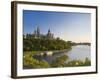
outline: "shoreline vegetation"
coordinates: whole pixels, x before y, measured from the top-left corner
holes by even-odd
[[[47,35],[40,34],[39,29],[36,30],[38,31],[33,33],[35,34],[29,34],[23,35],[23,69],[29,69],[42,68],[46,68],[61,67],[72,67],[85,66],[89,66],[91,65],[91,61],[86,57],[85,61],[79,60],[75,60],[68,61],[70,58],[68,55],[63,55],[59,57],[58,57],[55,59],[50,63],[44,59],[43,58],[46,56],[54,56],[56,54],[61,54],[61,53],[70,51],[72,48],[72,46],[82,45],[86,45],[90,46],[92,44],[88,43],[77,43],[70,41],[65,41],[59,38],[60,37],[55,38],[54,39],[53,34],[50,33],[50,31],[49,29]],[[42,57],[42,60],[41,58],[39,57]],[[68,62],[66,62],[67,60]]]
[[[23,69],[30,69],[43,68],[55,68],[60,67],[58,68],[63,67],[73,67],[86,66],[90,66],[91,65],[91,61],[86,57],[84,61],[80,60],[75,60],[68,61],[69,59],[70,59],[68,55],[63,55],[59,57],[58,57],[55,59],[50,63],[43,59],[41,59],[42,56],[42,58],[46,56],[44,54],[43,56],[39,55],[37,57],[39,58],[34,57],[37,55],[36,54],[32,54],[32,52],[29,52],[25,53],[24,51],[24,53],[23,57],[24,55],[23,60],[24,60],[23,65]],[[67,60],[68,62],[66,62]]]
[[[76,46],[80,44],[75,44],[74,44],[70,41],[66,42],[62,43],[64,42],[62,40],[60,40],[56,39],[52,40],[47,39],[46,42],[49,42],[47,43],[49,44],[45,43],[42,42],[44,40],[38,39],[24,39],[24,47],[23,54],[24,52],[23,57],[23,62],[24,60],[23,65],[23,69],[30,69],[43,68],[47,68],[62,67],[72,67],[85,66],[89,66],[91,65],[91,61],[87,58],[86,57],[85,61],[79,60],[74,60],[68,61],[66,64],[65,61],[69,60],[69,56],[65,55],[62,56],[57,58],[50,63],[43,59],[41,60],[37,59],[39,58],[34,58],[34,56],[38,55],[38,57],[43,56],[41,57],[48,56],[52,56],[59,53],[60,54],[63,52],[69,52],[67,51],[71,50],[72,46]],[[49,43],[52,42],[52,41],[57,43],[56,45],[56,46],[58,46],[59,47],[55,47],[61,49],[59,50],[53,50],[54,48],[52,44],[54,43],[51,43],[52,46],[52,47],[48,45],[50,44]],[[42,44],[46,44],[44,45],[48,46],[48,49],[46,48],[41,48],[40,50],[39,45],[40,45]],[[65,45],[66,49],[62,49],[62,45],[61,45],[62,44],[63,44]],[[48,52],[54,53],[50,55],[47,55]],[[33,47],[35,49],[32,49],[32,47],[34,44],[35,48]],[[61,41],[61,42],[61,44],[60,44],[58,44],[60,41]],[[81,44],[82,45],[88,45],[86,44]],[[50,50],[49,47],[51,48]],[[39,41],[41,41],[40,43]],[[26,50],[25,48],[26,46]],[[41,54],[42,52],[43,54]],[[44,54],[45,52],[46,54]]]

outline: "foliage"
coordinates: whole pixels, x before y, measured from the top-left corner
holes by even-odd
[[[73,66],[71,67],[78,66],[82,66],[84,64],[83,61],[79,60],[71,60],[73,61],[69,61],[66,65],[67,66]]]
[[[33,38],[29,37],[28,38],[24,38],[23,41],[23,47],[24,51],[41,51],[54,50],[60,50],[72,48],[70,47],[72,46],[70,41],[67,41],[67,42],[63,40],[59,39],[61,38],[51,39],[41,38],[37,38],[31,37]]]
[[[24,34],[23,37],[23,52],[24,50],[23,59],[23,65],[25,69],[28,68],[28,69],[31,68],[42,68],[57,67],[67,67],[82,66],[89,66],[91,65],[91,61],[87,58],[86,57],[85,61],[79,60],[73,60],[69,61],[69,57],[66,55],[65,55],[58,57],[55,59],[50,63],[49,64],[46,60],[42,59],[40,60],[32,56],[34,56],[34,55],[43,51],[58,51],[57,53],[64,50],[71,49],[71,47],[77,45],[81,45],[79,44],[84,45],[84,44],[86,45],[90,45],[90,43],[77,43],[69,41],[65,41],[59,38],[60,37],[49,39],[51,38],[46,38],[46,37],[42,35],[42,37],[37,37],[39,38],[32,37],[32,36],[31,34],[27,34],[27,36],[26,38]]]
[[[84,64],[87,65],[91,65],[91,61],[86,57]]]
[[[63,56],[56,58],[51,64],[52,67],[64,67],[65,65],[65,61],[68,60],[69,57],[67,55],[63,55]]]
[[[86,56],[85,61],[79,60],[75,60],[69,61],[66,65],[66,67],[71,66],[71,67],[78,66],[90,66],[91,64],[91,62]]]
[[[38,59],[35,59],[31,56],[33,55],[27,54],[25,54],[23,58],[25,58],[22,60],[24,60],[23,64],[24,68],[46,68],[50,67],[49,63],[44,60],[39,61]]]
[[[60,57],[59,57],[55,60],[52,62],[51,66],[54,67],[69,67],[82,66],[90,66],[91,65],[91,61],[87,58],[86,57],[85,61],[80,60],[76,60],[66,61],[70,58],[69,57],[65,55]]]
[[[49,63],[43,59],[39,60],[39,59],[32,57],[37,53],[34,51],[28,51],[30,52],[26,51],[28,52],[24,52],[23,58],[24,62],[23,63],[24,68],[28,68],[26,69],[33,68],[44,68],[57,67],[70,67],[83,66],[90,66],[91,65],[91,61],[86,57],[84,61],[80,60],[73,60],[69,61],[70,58],[66,55],[61,56],[56,58],[50,63]]]

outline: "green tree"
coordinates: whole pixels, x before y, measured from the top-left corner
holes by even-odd
[[[70,58],[66,55],[63,55],[63,56],[56,58],[53,62],[52,60],[51,66],[54,67],[64,67],[66,63],[66,61]]]
[[[86,57],[85,62],[84,64],[87,65],[91,65],[91,61]]]

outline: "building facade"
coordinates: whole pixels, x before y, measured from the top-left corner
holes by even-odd
[[[47,34],[41,34],[40,29],[38,26],[34,31],[33,34],[24,34],[24,38],[30,37],[34,37],[35,39],[44,38],[49,39],[53,39],[54,38],[54,34],[52,33],[51,32],[49,28]]]

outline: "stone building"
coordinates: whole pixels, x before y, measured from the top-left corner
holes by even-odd
[[[23,37],[26,38],[33,38],[31,37],[38,39],[39,38],[52,39],[53,39],[53,35],[54,37],[53,32],[52,34],[49,28],[47,34],[41,34],[40,29],[41,28],[37,27],[32,34],[24,34]]]
[[[40,33],[40,30],[38,26],[36,30],[35,29],[33,34],[35,38],[40,38],[44,37],[49,39],[53,39],[53,33],[51,33],[50,28],[47,33],[47,34],[44,35]]]

